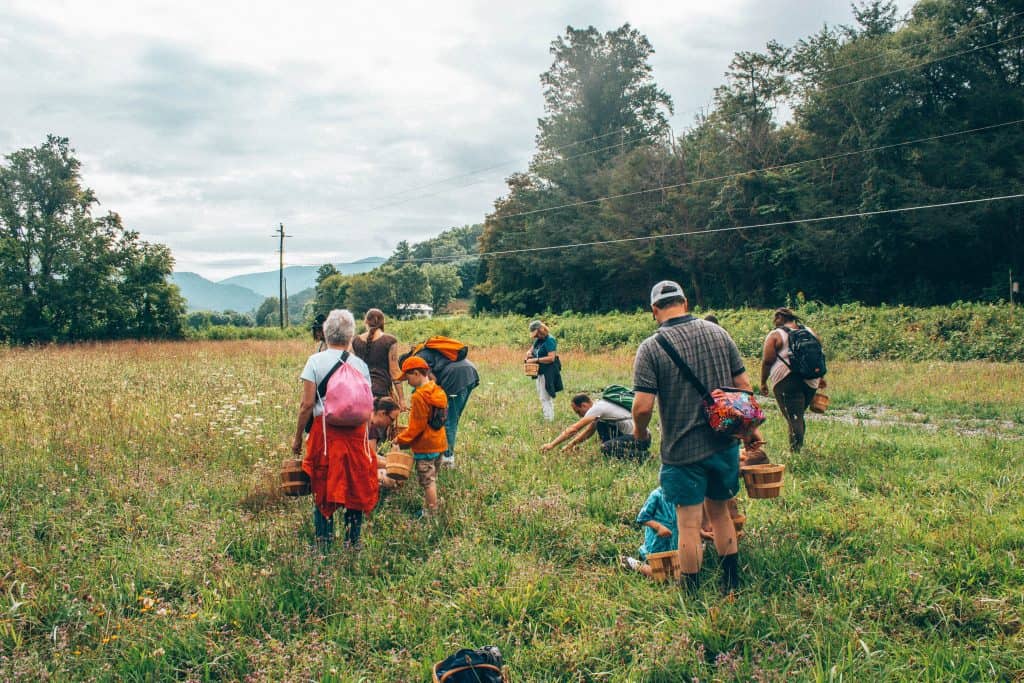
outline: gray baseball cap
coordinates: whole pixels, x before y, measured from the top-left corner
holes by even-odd
[[[664,300],[676,297],[681,297],[685,299],[685,295],[680,285],[674,281],[664,280],[654,285],[651,291],[650,300],[651,305],[653,306]]]
[[[540,320],[534,320],[529,323],[529,332],[533,332],[537,330],[541,327],[542,323]]]

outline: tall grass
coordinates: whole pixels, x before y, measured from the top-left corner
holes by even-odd
[[[740,545],[745,587],[728,602],[714,590],[715,554],[708,550],[705,586],[695,598],[617,569],[616,556],[634,551],[641,538],[631,519],[658,478],[656,462],[636,465],[604,460],[593,446],[574,453],[539,454],[537,447],[573,418],[560,395],[555,425],[542,422],[533,386],[521,373],[519,348],[473,348],[483,378],[460,427],[459,469],[441,475],[445,511],[433,521],[416,520],[422,497],[414,484],[386,497],[365,529],[366,548],[355,556],[338,548],[323,556],[311,548],[310,499],[280,499],[273,485],[296,415],[299,370],[310,348],[307,342],[120,344],[0,352],[0,680],[227,680],[428,681],[430,665],[461,646],[500,645],[518,681],[841,680],[1016,680],[1024,673],[1024,524],[1021,415],[1015,400],[1024,372],[1021,364],[837,362],[830,377],[836,418],[812,420],[804,453],[787,455],[783,421],[771,410],[766,429],[771,457],[788,465],[782,499],[742,502],[749,532]],[[629,380],[631,354],[624,349],[598,354],[569,350],[564,357],[568,388],[586,389]],[[962,423],[966,414],[993,421],[989,430]],[[881,407],[892,420],[874,421]]]

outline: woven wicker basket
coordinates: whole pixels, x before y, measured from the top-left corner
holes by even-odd
[[[774,498],[779,496],[783,483],[784,465],[766,464],[740,467],[747,491],[748,497],[754,499]]]
[[[302,460],[298,459],[288,459],[283,462],[280,472],[281,482],[281,488],[284,495],[289,496],[304,496],[311,494],[311,485],[310,478],[302,468]]]
[[[681,565],[678,552],[674,550],[648,554],[646,560],[652,570],[653,578],[659,581],[665,581],[678,578],[681,574]]]
[[[387,454],[386,459],[386,472],[389,477],[398,481],[405,481],[410,477],[414,463],[414,456],[404,452],[395,450]]]

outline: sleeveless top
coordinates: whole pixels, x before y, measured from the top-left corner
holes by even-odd
[[[389,396],[391,392],[392,381],[389,356],[391,347],[398,342],[393,335],[383,333],[371,342],[364,341],[361,337],[355,336],[352,341],[352,348],[355,355],[364,360],[369,368],[371,379],[371,390],[374,397]]]
[[[790,375],[791,371],[788,365],[789,361],[790,352],[789,348],[788,335],[784,328],[775,328],[768,336],[778,333],[781,337],[782,342],[777,354],[777,358],[770,370],[770,380],[773,387]],[[811,388],[817,388],[819,384],[820,380],[817,378],[803,380],[806,385]],[[807,329],[813,333],[813,330]]]

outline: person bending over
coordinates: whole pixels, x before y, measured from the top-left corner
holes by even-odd
[[[595,402],[584,392],[573,397],[571,404],[572,409],[581,419],[568,427],[555,439],[541,447],[542,452],[550,451],[560,444],[571,438],[562,450],[571,450],[588,439],[596,432],[601,442],[601,451],[606,455],[626,459],[644,460],[649,453],[650,439],[638,442],[634,437],[634,424],[630,411],[610,401],[599,399]]]

